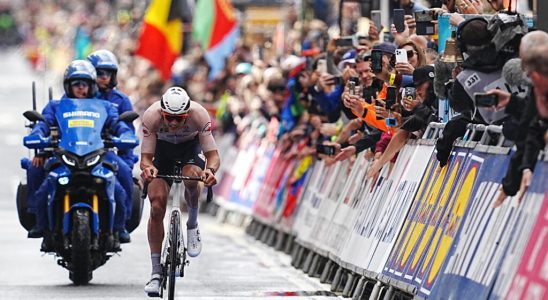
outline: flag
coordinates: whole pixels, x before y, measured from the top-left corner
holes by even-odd
[[[236,40],[239,36],[238,22],[236,16],[236,11],[228,0],[198,0],[196,5],[195,16],[200,16],[194,18],[192,27],[194,40],[200,42],[205,53],[205,57],[211,69],[209,78],[212,79],[221,71],[224,66],[225,58],[233,52]]]
[[[174,62],[181,52],[182,47],[183,31],[180,0],[152,0],[145,14],[143,25],[136,54],[149,60],[156,69],[160,72],[163,79],[168,80],[171,75],[171,68]]]

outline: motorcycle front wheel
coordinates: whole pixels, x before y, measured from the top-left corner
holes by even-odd
[[[71,249],[70,278],[75,285],[87,285],[92,278],[92,269],[90,248],[91,242],[91,232],[89,211],[86,209],[76,209],[72,215]]]

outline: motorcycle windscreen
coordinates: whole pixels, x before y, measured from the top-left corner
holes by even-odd
[[[56,116],[59,125],[60,139],[59,147],[64,149],[79,156],[83,156],[104,147],[103,140],[101,134],[104,125],[107,119],[107,111],[103,102],[105,100],[93,99],[62,99],[56,112]]]

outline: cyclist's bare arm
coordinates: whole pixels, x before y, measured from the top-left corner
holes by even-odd
[[[154,154],[150,153],[142,153],[141,156],[141,160],[140,167],[142,171],[141,176],[144,180],[148,182],[155,178],[158,173],[158,170],[154,167],[153,162],[153,158]]]
[[[204,179],[204,184],[207,186],[212,186],[216,184],[217,182],[217,178],[216,180],[215,174],[218,169],[220,165],[220,158],[217,150],[210,150],[212,151],[205,152],[204,155],[206,158],[206,167],[204,171],[202,172],[202,176]]]

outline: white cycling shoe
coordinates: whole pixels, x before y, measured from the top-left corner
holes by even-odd
[[[145,286],[144,290],[150,298],[151,297],[160,297],[161,281],[161,275],[159,274],[153,274],[150,280]]]
[[[192,229],[187,229],[187,252],[190,257],[195,257],[199,255],[202,247],[200,234],[199,229],[197,226],[196,228]]]

